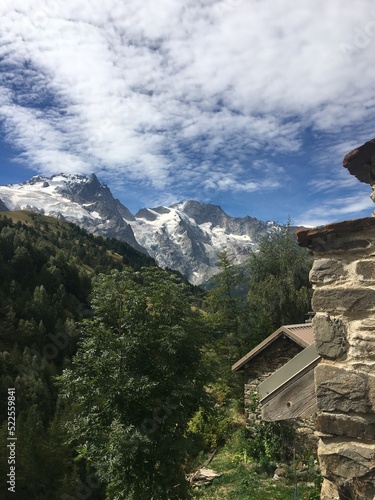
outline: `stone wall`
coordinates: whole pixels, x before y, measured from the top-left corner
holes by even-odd
[[[362,219],[343,222],[309,230],[300,230],[298,237],[300,244],[312,250],[315,261],[310,277],[314,286],[313,307],[315,311],[314,328],[316,347],[323,359],[315,370],[315,383],[319,412],[316,429],[320,440],[318,451],[324,480],[321,493],[321,500],[347,499],[366,500],[375,500],[375,259],[375,216]],[[371,199],[375,202],[375,138],[348,153],[344,158],[343,166],[360,181],[371,185],[372,191]]]
[[[319,412],[316,422],[316,432],[320,439],[318,451],[324,481],[321,494],[322,500],[344,499],[373,500],[375,496],[375,217],[348,221],[306,231],[299,235],[300,244],[310,248],[314,256],[314,264],[310,274],[310,279],[314,287],[313,308],[316,313],[313,322],[317,352],[322,356],[322,360],[315,370],[315,383]]]

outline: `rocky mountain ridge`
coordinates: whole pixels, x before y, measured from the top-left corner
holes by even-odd
[[[0,209],[5,210],[29,210],[73,222],[86,229],[94,234],[116,238],[153,257],[161,267],[178,270],[192,283],[196,285],[203,283],[219,271],[217,264],[217,253],[222,250],[227,250],[234,263],[239,264],[245,260],[250,251],[256,250],[259,238],[280,230],[279,226],[273,222],[263,222],[251,217],[236,218],[228,215],[217,205],[206,204],[192,200],[154,208],[143,208],[134,215],[118,200],[114,198],[109,188],[100,182],[94,174],[90,176],[59,174],[51,177],[37,176],[20,184],[0,186]]]

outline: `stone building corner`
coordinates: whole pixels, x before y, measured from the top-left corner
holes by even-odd
[[[310,278],[314,288],[313,307],[316,314],[313,321],[316,349],[323,358],[315,369],[315,386],[319,411],[316,421],[316,433],[319,438],[318,454],[324,479],[321,494],[321,500],[347,499],[364,500],[374,500],[375,496],[375,216],[346,221],[306,230],[300,230],[297,234],[300,245],[309,248],[315,258]],[[359,181],[368,183],[373,188],[371,197],[375,202],[375,138],[345,156],[343,164]]]

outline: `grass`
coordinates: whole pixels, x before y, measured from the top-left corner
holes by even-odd
[[[194,499],[211,500],[268,500],[319,500],[320,481],[318,477],[314,486],[310,483],[298,482],[296,493],[293,478],[276,480],[272,478],[275,467],[270,466],[267,472],[256,463],[247,457],[241,442],[240,433],[235,433],[225,446],[220,449],[208,467],[213,469],[222,475],[209,486],[196,488],[194,494]]]
[[[42,222],[48,224],[49,228],[54,228],[58,229],[59,224],[63,228],[69,229],[68,223],[64,221],[57,219],[54,217],[38,214],[38,213],[26,210],[20,210],[18,211],[0,212],[0,215],[11,219],[15,223],[19,222],[24,223],[31,226],[35,226],[35,222]]]

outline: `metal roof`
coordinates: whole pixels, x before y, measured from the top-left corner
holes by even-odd
[[[267,398],[282,387],[291,382],[294,378],[298,376],[309,368],[315,366],[320,358],[320,356],[316,350],[315,345],[313,344],[306,348],[267,378],[267,379],[260,383],[258,388],[260,396],[261,403],[264,403]]]
[[[276,340],[282,336],[285,335],[297,344],[304,348],[305,348],[314,343],[314,331],[311,323],[287,325],[282,326],[259,344],[238,361],[232,366],[232,371],[234,372],[243,368],[248,362],[259,354]]]

